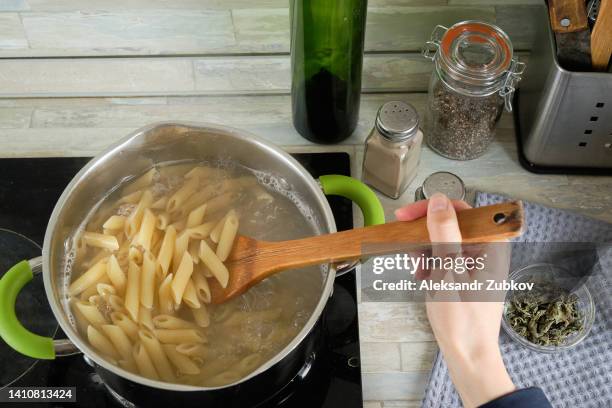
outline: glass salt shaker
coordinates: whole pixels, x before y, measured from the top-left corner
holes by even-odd
[[[495,25],[476,21],[464,21],[447,28],[443,26],[437,26],[422,51],[424,57],[433,60],[435,67],[430,80],[426,121],[427,144],[439,154],[450,159],[469,160],[482,156],[494,138],[496,125],[503,111],[504,104],[507,111],[512,111],[512,98],[516,85],[520,80],[526,64],[517,61],[513,56],[513,47],[508,35]]]
[[[395,199],[401,195],[416,176],[420,157],[423,134],[419,127],[419,119],[416,109],[408,103],[399,101],[390,101],[381,106],[378,112],[374,127],[366,140],[363,167],[363,181],[384,194]]]

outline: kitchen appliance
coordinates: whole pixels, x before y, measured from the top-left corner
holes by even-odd
[[[545,6],[534,8],[535,17],[539,24],[534,24],[535,38],[527,67],[524,73],[521,87],[516,96],[517,110],[515,118],[520,161],[528,171],[550,173],[610,173],[612,169],[612,73],[602,72],[574,72],[563,69],[558,63],[554,37],[548,18],[548,12]]]
[[[321,345],[314,359],[308,360],[298,375],[279,387],[265,390],[268,395],[257,407],[361,407],[362,403],[355,278],[353,271],[336,278],[333,288],[334,295],[328,301],[321,326]],[[45,229],[54,205],[69,181],[90,159],[86,158],[39,158],[35,159],[0,159],[0,171],[3,176],[0,180],[0,262],[2,274],[16,261],[39,255]],[[34,360],[15,353],[0,340],[0,388],[9,384],[16,387],[51,386],[76,387],[77,402],[70,405],[76,407],[134,406],[102,380],[90,365],[92,361],[80,354],[53,360]],[[42,286],[42,276],[38,275],[20,294],[17,313],[27,327],[43,335],[52,335],[57,328]],[[350,157],[344,153],[294,154],[294,157],[315,177],[330,173],[350,175]],[[338,230],[352,229],[352,205],[349,200],[331,195],[328,199]],[[54,338],[65,338],[59,329]],[[33,302],[20,302],[28,296]],[[47,406],[58,406],[50,402]]]

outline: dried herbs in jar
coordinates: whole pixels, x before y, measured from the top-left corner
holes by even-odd
[[[481,156],[488,148],[495,135],[495,128],[505,105],[506,109],[511,111],[511,100],[515,85],[519,80],[525,65],[514,59],[511,41],[501,29],[493,25],[480,22],[469,21],[456,24],[449,28],[437,26],[423,51],[424,56],[434,61],[435,67],[430,80],[426,125],[427,143],[435,151],[445,157],[458,160],[469,160]]]
[[[578,299],[575,295],[558,288],[549,288],[545,290],[541,288],[527,293],[523,293],[515,296],[508,305],[506,311],[506,319],[515,332],[532,343],[544,346],[561,346],[569,336],[583,329],[583,318],[578,307]]]

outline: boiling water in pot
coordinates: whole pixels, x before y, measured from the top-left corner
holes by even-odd
[[[265,240],[288,240],[312,235],[319,231],[311,212],[281,179],[234,165],[212,166],[204,162],[160,165],[141,176],[119,186],[95,208],[74,237],[74,248],[66,257],[67,309],[78,331],[102,355],[111,362],[127,370],[152,379],[201,386],[220,386],[236,382],[256,369],[282,350],[303,328],[320,299],[326,269],[315,267],[283,272],[265,280],[241,296],[222,305],[210,305],[206,279],[223,280],[223,274],[205,261],[212,251],[221,262],[233,229],[230,219],[238,222],[238,234]],[[202,240],[211,251],[202,253]]]

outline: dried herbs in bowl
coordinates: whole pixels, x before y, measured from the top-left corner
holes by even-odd
[[[506,317],[514,331],[532,343],[544,346],[561,346],[569,336],[583,329],[583,318],[578,307],[578,297],[559,288],[548,290],[537,288],[531,292],[516,296],[510,301],[506,311]]]
[[[535,264],[521,269],[511,274],[510,279],[519,282],[533,282],[535,287],[530,291],[523,291],[511,293],[507,295],[502,325],[510,337],[529,348],[540,352],[553,352],[567,349],[577,344],[586,337],[593,323],[594,317],[594,303],[586,286],[582,284],[578,287],[569,289],[559,284],[564,272],[561,268],[551,264]]]

